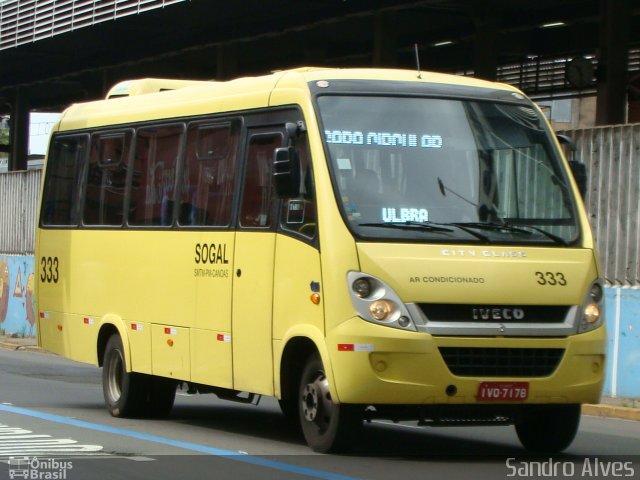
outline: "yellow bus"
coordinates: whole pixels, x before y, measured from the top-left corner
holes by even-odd
[[[354,443],[365,419],[417,420],[420,425],[512,424],[527,450],[556,452],[571,444],[579,424],[581,404],[600,400],[605,354],[603,283],[576,173],[585,173],[564,158],[559,141],[534,103],[511,86],[455,76],[397,70],[302,68],[225,82],[132,81],[114,87],[106,100],[73,105],[65,111],[52,134],[43,182],[36,246],[39,345],[54,353],[102,367],[104,397],[108,411],[115,417],[168,415],[172,407],[177,385],[225,399],[256,403],[263,394],[277,398],[285,415],[298,423],[309,446],[319,452],[339,451]]]

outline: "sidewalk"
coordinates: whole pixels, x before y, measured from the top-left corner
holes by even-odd
[[[582,414],[593,416],[610,417],[622,419],[640,421],[640,399],[629,399],[617,397],[608,397],[602,396],[600,404],[588,405],[582,405]]]
[[[606,417],[640,421],[640,399],[628,399],[607,397],[603,396],[600,404],[587,404],[582,406],[582,411],[585,415]],[[24,337],[26,338],[0,335],[0,348],[13,350],[44,351],[37,346],[37,340],[32,337]]]
[[[37,339],[33,337],[24,337],[12,336],[0,335],[0,348],[8,349],[13,350],[23,350],[38,351],[42,351],[37,345]]]

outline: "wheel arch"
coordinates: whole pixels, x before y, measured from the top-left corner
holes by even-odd
[[[276,394],[281,399],[286,400],[293,397],[297,388],[297,383],[301,375],[307,359],[313,354],[317,354],[322,360],[332,393],[335,394],[335,382],[334,384],[330,358],[322,333],[313,329],[308,329],[303,331],[291,332],[287,337],[279,359],[278,379]]]
[[[290,338],[283,351],[280,366],[280,397],[284,400],[288,400],[294,397],[298,379],[299,379],[303,369],[305,361],[311,354],[319,352],[314,342],[307,337],[301,336]]]
[[[104,356],[107,343],[110,337],[115,334],[119,335],[121,339],[125,356],[125,364],[127,372],[131,372],[131,361],[130,346],[126,332],[126,328],[124,322],[120,317],[113,315],[106,315],[102,320],[97,339],[97,354],[98,366],[103,367]]]

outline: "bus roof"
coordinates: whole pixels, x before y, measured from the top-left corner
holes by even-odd
[[[344,69],[304,67],[290,70],[279,71],[265,76],[245,77],[223,82],[164,79],[144,79],[121,82],[110,90],[106,100],[74,104],[65,111],[60,121],[59,130],[63,131],[84,129],[99,126],[126,124],[142,121],[167,119],[221,112],[230,112],[265,107],[273,104],[272,94],[274,89],[308,91],[310,82],[346,80],[385,82],[408,82],[466,87],[473,87],[489,91],[518,92],[514,87],[472,78],[447,74],[406,70],[360,68],[356,69]]]
[[[168,91],[206,83],[207,81],[186,80],[176,79],[142,78],[144,79],[130,80],[122,81],[113,86],[107,94],[106,99],[111,99],[130,96]]]

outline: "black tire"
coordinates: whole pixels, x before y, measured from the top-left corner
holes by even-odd
[[[293,399],[279,399],[278,401],[280,408],[286,419],[288,424],[298,425],[298,407],[296,401]]]
[[[105,350],[102,375],[103,391],[106,406],[111,415],[115,417],[130,417],[140,415],[145,407],[146,380],[142,374],[126,372],[125,356],[121,338],[117,335],[112,335],[108,340]]]
[[[171,379],[162,377],[147,376],[148,384],[144,399],[145,406],[142,415],[158,418],[163,418],[169,415],[173,407],[175,399],[177,383]]]
[[[114,335],[108,340],[105,350],[102,378],[103,384],[103,392],[107,408],[113,417],[149,417],[160,418],[165,417],[171,412],[175,398],[177,383],[171,379],[126,371],[124,350],[121,339],[118,335]]]
[[[575,437],[579,426],[581,410],[580,405],[558,405],[525,407],[520,418],[515,427],[519,440],[526,449],[532,452],[550,454],[561,452],[571,444]]]
[[[307,360],[300,379],[297,400],[299,420],[302,432],[308,445],[316,452],[324,453],[345,451],[350,447],[362,425],[362,411],[355,406],[336,403],[332,400],[323,364],[319,356],[315,353]]]

